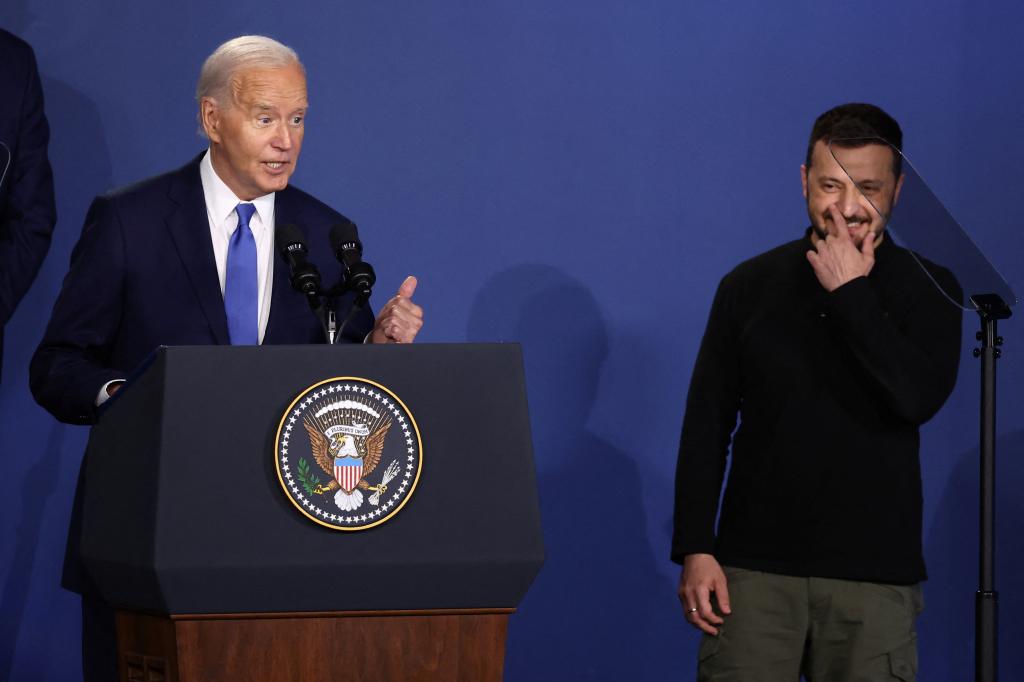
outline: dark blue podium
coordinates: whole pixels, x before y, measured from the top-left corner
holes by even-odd
[[[162,347],[109,404],[92,430],[85,464],[81,559],[100,596],[117,609],[122,679],[213,680],[500,680],[507,622],[543,563],[543,548],[520,348],[514,344],[428,344],[405,346]],[[357,377],[386,388],[414,415],[422,450],[418,482],[400,511],[381,524],[352,533],[315,523],[286,496],[275,457],[279,433],[293,400],[309,387],[335,377]]]

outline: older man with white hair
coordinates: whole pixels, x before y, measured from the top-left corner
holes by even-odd
[[[326,247],[329,229],[347,220],[330,207],[289,184],[302,148],[307,100],[305,69],[293,50],[265,36],[241,36],[219,46],[204,63],[197,88],[198,118],[210,147],[185,166],[94,199],[44,337],[32,360],[29,379],[36,400],[62,422],[92,424],[98,407],[121,386],[134,368],[159,345],[316,343],[323,338],[321,323],[311,314],[305,296],[290,286],[288,268],[274,260],[275,226],[297,224],[314,247],[309,255],[327,280],[340,276],[340,267]],[[101,633],[98,641],[85,643],[86,679],[110,679],[113,660],[112,615],[90,599],[91,587],[80,569],[78,548],[81,499],[73,512],[63,585],[87,596],[82,605],[86,634]],[[407,343],[413,340],[423,324],[423,310],[411,300],[417,281],[409,276],[376,317],[367,309],[355,310],[341,340],[352,342]],[[339,318],[353,307],[353,296],[339,300]]]

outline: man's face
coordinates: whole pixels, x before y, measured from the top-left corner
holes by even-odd
[[[849,234],[858,248],[869,233],[875,238],[880,236],[899,194],[903,179],[902,175],[897,179],[893,171],[894,151],[885,144],[870,144],[857,148],[836,147],[836,155],[843,161],[841,166],[826,144],[819,140],[813,149],[811,166],[801,165],[801,172],[803,191],[812,225],[817,236],[823,239],[833,228],[829,206],[835,205],[846,221]]]
[[[285,188],[294,170],[302,144],[307,103],[306,80],[298,64],[280,68],[254,68],[239,72],[231,81],[232,101],[222,104],[206,97],[200,104],[204,129],[211,142],[211,160],[218,175],[239,198],[247,201]]]

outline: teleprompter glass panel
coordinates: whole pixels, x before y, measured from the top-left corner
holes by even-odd
[[[974,310],[978,307],[973,301],[974,297],[996,294],[1011,308],[1017,301],[1016,294],[930,188],[905,155],[881,138],[848,138],[831,140],[829,151],[841,170],[847,200],[869,207],[873,218],[880,218],[887,234],[896,244],[909,250],[931,280],[947,299],[966,310]],[[878,148],[891,150],[892,172],[883,173],[876,162]],[[951,272],[956,281],[935,276],[934,264]]]

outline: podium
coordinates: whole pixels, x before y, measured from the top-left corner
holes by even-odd
[[[515,344],[427,344],[384,346],[161,347],[106,407],[92,430],[85,462],[81,559],[101,598],[116,609],[121,679],[178,682],[233,680],[501,680],[507,622],[543,563],[543,548],[520,348]],[[294,399],[310,387],[334,377],[356,377],[388,389],[415,418],[421,445],[421,468],[412,494],[388,520],[361,531],[335,530],[313,521],[286,496],[276,461],[279,433]]]

